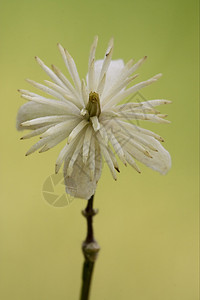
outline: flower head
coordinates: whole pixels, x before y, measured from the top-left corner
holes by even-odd
[[[108,166],[114,179],[117,180],[116,171],[119,171],[116,155],[125,165],[129,164],[140,174],[140,170],[134,159],[165,175],[171,166],[171,159],[169,154],[160,143],[164,140],[158,135],[133,123],[137,120],[145,120],[157,123],[167,123],[166,116],[161,114],[154,108],[159,105],[171,103],[170,101],[159,99],[136,103],[130,102],[119,105],[122,101],[146,86],[157,81],[161,74],[127,88],[137,76],[133,74],[146,59],[146,56],[134,64],[132,60],[125,64],[122,59],[112,61],[113,45],[113,38],[109,43],[104,59],[95,61],[95,53],[98,39],[95,37],[90,53],[86,81],[80,79],[74,60],[67,51],[58,43],[58,47],[73,82],[72,84],[59,69],[53,65],[51,70],[36,56],[36,60],[52,81],[45,80],[45,86],[32,80],[27,80],[31,85],[51,96],[45,97],[26,90],[19,90],[23,98],[29,101],[19,108],[17,119],[17,126],[18,130],[27,129],[32,131],[21,138],[25,139],[39,135],[41,139],[28,150],[26,156],[39,149],[43,153],[64,140],[67,142],[57,158],[55,172],[57,173],[64,162],[64,175],[66,187],[66,192],[78,197],[88,199],[94,194],[101,173],[103,157]]]

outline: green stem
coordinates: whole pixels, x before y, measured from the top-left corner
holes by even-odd
[[[100,248],[98,244],[95,240],[94,238],[93,223],[93,216],[97,214],[97,210],[93,209],[93,206],[94,194],[88,201],[86,209],[82,211],[82,213],[85,217],[87,221],[87,235],[85,240],[82,245],[82,249],[84,256],[85,260],[83,265],[82,282],[82,286],[80,300],[88,300],[89,298],[89,294],[91,285],[91,281],[94,267]]]

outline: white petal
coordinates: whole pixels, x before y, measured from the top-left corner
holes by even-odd
[[[170,104],[173,102],[168,100],[162,99],[156,99],[154,100],[150,100],[143,102],[140,103],[144,106],[150,107],[153,107],[165,104]]]
[[[67,170],[67,175],[68,177],[71,176],[71,175],[73,171],[73,167],[76,160],[80,152],[83,145],[83,137],[84,139],[83,135],[78,142],[76,146],[75,150],[70,159],[69,164]]]
[[[98,120],[97,116],[94,116],[89,119],[93,122],[92,123],[93,127],[95,132],[99,130],[100,128],[100,124]]]
[[[106,104],[105,105],[103,109],[105,109],[104,110],[116,105],[124,99],[132,94],[145,87],[157,81],[162,75],[163,74],[158,74],[153,77],[145,81],[139,83],[123,91],[115,96]]]
[[[87,127],[86,131],[83,144],[83,161],[85,165],[86,163],[86,162],[88,158],[90,146],[91,140],[92,135],[93,131],[91,127],[92,126],[88,126],[88,129]]]
[[[120,60],[111,60],[109,67],[106,73],[106,80],[104,89],[103,94],[106,95],[106,94],[110,89],[110,88],[117,80],[120,75],[122,70],[123,70],[124,64],[123,60],[119,59]],[[103,60],[97,60],[95,63],[95,72],[96,78],[99,78],[100,74],[102,68]],[[96,86],[98,86],[98,83],[96,83]]]
[[[141,120],[150,121],[154,123],[164,123],[169,124],[170,122],[169,120],[163,119],[168,115],[156,114],[158,115],[153,114],[139,113],[122,112],[118,112],[118,115],[114,116],[117,118],[121,118],[125,120]]]
[[[27,121],[26,121],[22,123],[21,122],[21,126],[25,126],[40,125],[47,123],[55,123],[60,122],[66,120],[68,116],[44,116],[46,117],[41,117]]]
[[[79,96],[78,92],[76,90],[70,82],[60,70],[54,65],[52,65],[52,68],[54,72],[58,77],[64,84],[65,86],[65,90],[66,88],[68,92],[72,93],[75,97]]]
[[[72,142],[71,141],[75,138],[76,138],[77,135],[83,130],[85,126],[89,124],[89,122],[84,119],[72,130],[72,131],[69,136],[68,140],[68,144]]]
[[[87,104],[89,99],[88,94],[87,88],[84,80],[82,78],[81,87],[82,98],[86,107]]]
[[[116,122],[112,123],[112,127],[115,128],[116,126],[116,125],[122,130],[127,133],[128,136],[128,133],[133,131],[135,133],[139,135],[141,134],[145,136],[147,135],[148,136],[153,137],[159,141],[162,142],[164,142],[164,139],[162,137],[155,133],[151,131],[140,127],[134,124],[122,121],[123,120],[117,120],[117,124]]]
[[[134,150],[127,144],[124,145],[124,148],[134,157],[139,161],[141,162],[152,169],[159,172],[164,175],[168,172],[171,167],[171,158],[169,152],[166,150],[164,148],[158,141],[150,137],[146,137],[146,139],[150,144],[152,143],[154,147],[159,151],[155,152],[150,152],[153,158],[150,158],[145,155],[141,152],[135,148]]]
[[[88,160],[89,165],[90,175],[90,180],[92,181],[94,179],[95,171],[95,143],[96,141],[94,136],[92,136],[90,146],[89,161]]]
[[[22,137],[21,136],[21,140],[27,139],[41,134],[43,133],[53,125],[51,124],[52,125],[48,125],[40,127],[41,128],[36,129],[31,132],[27,134]]]
[[[91,180],[91,177],[89,165],[89,161],[88,159],[86,166],[83,162],[83,158],[81,152],[79,155],[74,165],[73,170],[73,171],[70,177],[67,176],[66,172],[68,165],[68,160],[65,160],[64,171],[64,176],[66,187],[66,192],[73,196],[78,198],[89,199],[95,193],[96,189],[97,183],[100,177],[102,168],[102,160],[100,152],[97,148],[95,154],[95,172],[93,180]]]
[[[107,71],[110,65],[112,57],[113,51],[113,47],[114,41],[112,37],[111,40],[109,42],[108,47],[106,51],[105,56],[103,61],[102,66],[99,77],[97,77],[97,84],[99,84],[101,82],[102,78]]]
[[[66,157],[67,157],[71,158],[70,157],[75,150],[76,146],[78,142],[78,140],[76,137],[70,144],[66,143],[66,144],[60,152],[58,157],[56,161],[55,168],[55,173],[59,173],[58,172],[60,169]]]
[[[20,108],[17,115],[17,122],[16,126],[18,130],[23,130],[27,128],[25,127],[21,127],[20,124],[26,121],[40,117],[47,116],[60,115],[64,115],[63,109],[59,107],[53,107],[38,103],[31,101],[30,102],[23,104]],[[41,127],[40,125],[36,125],[32,127],[31,128],[31,129],[35,129]]]
[[[45,145],[39,152],[39,153],[43,153],[43,152],[47,151],[52,148],[65,139],[66,139],[68,134],[65,132],[63,133],[58,135],[53,137],[53,138],[45,143]]]
[[[51,135],[51,136],[63,134],[65,133],[67,137],[73,129],[73,128],[77,126],[77,124],[81,121],[78,119],[71,119],[73,120],[69,120],[56,124],[50,128],[41,135],[41,137],[43,137]]]
[[[27,82],[31,84],[35,87],[52,96],[57,98],[58,99],[62,101],[65,101],[65,99],[62,95],[62,94],[59,93],[50,88],[43,85],[32,80],[28,79],[26,79]]]
[[[96,135],[98,140],[101,151],[110,170],[114,180],[117,180],[117,177],[114,164],[110,154],[108,150],[108,147],[105,145],[103,140],[102,137],[101,137],[99,132],[98,131],[97,135]]]
[[[100,82],[99,83],[98,87],[97,88],[97,93],[101,96],[103,93],[106,81],[106,73],[105,73],[102,78]]]
[[[26,156],[27,156],[33,153],[37,150],[41,148],[43,146],[50,140],[49,137],[47,137],[45,138],[40,140],[36,143],[27,151]]]
[[[36,57],[35,58],[36,60],[41,67],[49,76],[55,83],[64,88],[65,88],[65,85],[63,83],[51,69],[44,64],[44,63],[40,58]]]
[[[135,161],[130,154],[126,151],[124,152],[126,160],[138,173],[142,173],[141,172]]]
[[[127,79],[121,82],[118,85],[114,85],[113,89],[112,86],[109,91],[106,96],[102,98],[102,104],[103,106],[111,99],[115,96],[122,90],[132,81],[139,75],[137,74],[131,77],[128,77]]]
[[[88,74],[88,89],[89,93],[94,91],[95,89],[95,79],[94,64],[94,59],[93,59],[89,67]]]
[[[78,91],[78,94],[81,95],[81,83],[79,75],[77,69],[76,65],[72,57],[67,50],[63,48],[59,43],[58,45],[59,49],[62,56],[65,64],[72,78],[77,91]],[[82,98],[79,99],[82,100]],[[83,102],[82,104],[84,104]]]
[[[22,94],[21,96],[25,99],[31,101],[53,107],[57,108],[58,107],[63,109],[63,113],[73,114],[77,114],[77,116],[80,112],[78,108],[71,103],[66,101],[67,102],[59,101],[61,100],[49,99],[44,97],[37,95],[39,96],[30,96]]]
[[[98,41],[98,36],[95,36],[94,41],[91,47],[90,53],[88,66],[90,66],[90,65],[92,61],[95,57],[95,54]]]
[[[126,161],[125,157],[124,152],[120,144],[113,133],[110,133],[109,135],[110,141],[116,153],[123,163],[126,165]]]
[[[80,96],[75,95],[71,93],[72,92],[66,90],[54,83],[47,80],[44,80],[47,85],[51,87],[56,91],[62,95],[64,99],[60,99],[65,102],[68,101],[69,101],[73,107],[75,106],[76,111],[77,109],[77,107],[82,107],[82,105],[81,105],[79,100]]]

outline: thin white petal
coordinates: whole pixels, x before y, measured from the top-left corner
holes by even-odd
[[[70,144],[66,143],[66,144],[60,152],[58,157],[56,161],[55,168],[55,173],[59,173],[57,172],[59,171],[61,167],[63,162],[67,156],[71,157],[70,156],[74,151],[78,142],[78,140],[76,137]]]
[[[113,133],[110,133],[109,135],[110,141],[116,153],[120,159],[124,164],[125,165],[126,165],[126,161],[125,157],[124,152],[120,144],[116,138]]]
[[[41,96],[37,94],[29,91],[27,90],[22,89],[18,89],[18,93],[19,92],[22,94],[33,97],[36,96]]]
[[[111,99],[115,96],[125,87],[139,75],[137,74],[133,76],[129,78],[128,78],[117,85],[116,85],[112,88],[111,88],[109,93],[107,94],[105,98],[103,98],[102,103],[104,105]]]
[[[59,93],[52,89],[34,81],[29,79],[26,79],[27,82],[31,84],[35,87],[52,96],[57,98],[62,101],[65,101],[65,99],[62,95],[62,94]]]
[[[59,43],[58,45],[59,49],[62,56],[65,64],[74,82],[76,88],[79,92],[80,95],[81,87],[81,83],[76,66],[76,65],[73,59],[66,49],[64,49]]]
[[[41,117],[27,121],[26,121],[22,123],[21,122],[21,126],[28,126],[42,124],[49,123],[53,122],[53,123],[66,120],[67,118],[67,116],[47,116],[45,117]]]
[[[47,151],[52,148],[65,139],[66,139],[67,135],[66,131],[65,133],[63,133],[58,136],[57,136],[45,143],[44,147],[38,152],[41,153],[42,153]]]
[[[153,77],[149,79],[146,81],[141,82],[133,86],[128,89],[123,91],[119,94],[112,98],[103,108],[103,110],[104,110],[117,104],[125,98],[143,88],[153,83],[154,82],[156,82],[159,77],[160,79],[161,74],[158,74]]]
[[[88,89],[89,93],[94,91],[95,89],[95,77],[94,66],[94,62],[95,60],[93,59],[89,67],[88,74]]]
[[[91,140],[92,135],[93,131],[91,127],[92,126],[88,126],[88,129],[87,127],[86,131],[83,144],[83,163],[86,164],[88,158],[90,146]]]
[[[152,154],[151,156],[150,151],[147,151],[142,145],[132,138],[126,136],[122,133],[121,133],[117,136],[119,136],[121,141],[122,141],[123,145],[123,148],[127,148],[126,147],[133,149],[133,151],[136,149],[142,153],[146,156],[152,158]]]
[[[69,136],[68,140],[68,144],[72,142],[71,141],[75,138],[76,138],[76,137],[82,130],[85,126],[89,124],[89,122],[84,119],[72,130],[72,131]]]
[[[95,174],[95,138],[96,137],[92,136],[90,146],[89,161],[88,161],[90,173],[90,180],[93,181]]]
[[[36,96],[32,97],[27,95],[22,94],[22,98],[26,99],[27,100],[37,102],[35,103],[45,104],[45,105],[63,109],[63,114],[66,113],[73,115],[71,114],[77,114],[78,112],[73,108],[72,107],[69,102],[65,102],[57,100],[52,99],[48,99],[44,97],[40,96]]]
[[[71,176],[71,175],[73,171],[73,167],[76,160],[81,150],[81,148],[83,144],[83,135],[78,142],[77,144],[74,152],[70,159],[69,164],[67,170],[67,176]]]
[[[26,156],[27,156],[33,153],[37,150],[41,148],[43,146],[49,141],[49,137],[47,137],[45,138],[40,140],[35,144],[27,151]]]
[[[62,116],[65,112],[63,111],[63,107],[58,107],[46,105],[31,101],[22,105],[19,110],[17,116],[17,122],[16,126],[18,130],[23,130],[27,128],[25,127],[20,126],[20,124],[26,121],[40,117],[49,116],[61,115]],[[26,129],[36,129],[39,127],[37,126],[41,127],[40,125],[35,125]]]
[[[60,86],[64,88],[65,88],[65,85],[64,84],[56,75],[49,67],[47,67],[41,59],[37,57],[35,57],[36,60],[41,67],[54,82]]]
[[[86,85],[84,80],[82,79],[81,89],[83,101],[84,101],[85,107],[87,104],[89,99],[87,90]]]
[[[154,100],[150,100],[143,102],[140,103],[144,106],[146,106],[153,107],[165,104],[171,104],[172,102],[172,101],[161,99],[158,99]]]
[[[159,172],[164,175],[165,174],[168,172],[171,167],[171,159],[170,155],[167,150],[166,151],[159,142],[155,140],[154,143],[154,144],[158,151],[152,153],[153,157],[151,158],[148,157],[142,154],[142,152],[141,152],[136,149],[132,150],[134,149],[130,148],[128,144],[125,145],[125,147],[129,153],[139,161],[141,162],[152,169]],[[147,139],[150,137],[146,137]]]
[[[102,66],[102,67],[99,78],[98,79],[98,83],[100,83],[104,75],[107,71],[109,67],[112,57],[113,51],[113,46],[114,42],[113,37],[109,42],[107,50],[105,56]]]
[[[56,124],[50,128],[41,135],[41,137],[43,137],[51,135],[57,135],[66,133],[66,136],[68,136],[73,129],[80,121],[80,120],[76,118],[77,119],[73,119],[69,120]]]
[[[68,162],[67,158],[65,161],[64,170],[64,175],[66,187],[66,192],[75,197],[86,199],[88,199],[93,195],[94,195],[96,189],[97,183],[100,177],[102,168],[102,160],[101,156],[100,151],[96,145],[95,147],[95,172],[93,180],[91,180],[91,171],[89,167],[89,162],[88,160],[86,166],[83,162],[83,159],[81,153],[79,155],[74,165],[73,170],[73,171],[70,177],[66,176],[66,171],[68,166]]]
[[[43,133],[52,126],[52,124],[50,125],[43,126],[37,129],[36,129],[20,138],[22,140],[26,139],[39,135]]]
[[[167,115],[158,114],[156,115],[152,114],[140,113],[132,113],[126,112],[124,113],[118,112],[118,116],[115,117],[117,118],[121,118],[125,120],[141,120],[150,121],[154,123],[164,123],[168,124],[171,122],[168,120],[164,119]]]
[[[79,96],[79,95],[75,88],[74,87],[61,71],[54,65],[52,65],[52,68],[54,72],[58,77],[64,84],[65,85],[65,89],[69,90],[67,91],[70,92],[76,97]]]
[[[94,41],[91,47],[89,59],[89,63],[88,65],[89,67],[93,59],[95,59],[95,54],[98,41],[98,36],[95,36]]]
[[[118,120],[118,126],[126,132],[131,132],[133,131],[137,133],[138,134],[148,135],[147,136],[153,137],[159,141],[162,142],[164,142],[164,139],[162,137],[155,133],[149,130],[142,128],[141,127],[131,123],[125,122],[121,120]],[[114,124],[116,124],[115,121]]]
[[[104,73],[102,77],[103,79],[103,76],[106,76],[106,79],[104,88],[102,93],[105,97],[108,91],[109,92],[111,87],[113,86],[120,76],[122,71],[124,67],[124,63],[123,60],[119,59],[120,60],[111,60],[109,67],[107,70],[108,71]],[[100,73],[102,69],[103,61],[104,60],[99,60],[95,61],[95,82],[96,91],[101,82],[101,80],[96,80],[100,77]]]
[[[130,154],[126,151],[124,152],[126,160],[138,173],[142,173],[141,172],[135,161]]]
[[[113,162],[107,149],[107,148],[104,143],[99,133],[97,133],[97,137],[99,142],[100,148],[102,153],[109,168],[114,179],[115,180],[117,180],[117,177],[116,172],[114,167]]]
[[[95,132],[99,130],[100,128],[100,124],[98,120],[97,116],[94,116],[89,119],[92,121],[92,125],[94,129]]]
[[[99,83],[99,84],[97,88],[97,93],[101,96],[104,90],[105,85],[106,81],[106,73],[105,73],[102,78],[100,82]]]
[[[67,102],[65,101],[70,102],[71,106],[77,110],[77,108],[83,107],[80,105],[80,101],[78,100],[80,97],[81,96],[77,97],[79,96],[74,96],[71,92],[66,90],[61,87],[58,86],[58,85],[47,80],[44,80],[46,84],[55,90],[63,96],[63,97],[62,101]]]
[[[125,76],[129,76],[137,70],[144,62],[147,58],[147,56],[145,56],[141,59],[128,70],[125,74]]]

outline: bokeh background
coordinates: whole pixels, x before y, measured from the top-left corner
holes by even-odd
[[[115,40],[114,59],[122,58],[126,61],[133,57],[137,60],[147,54],[149,60],[140,68],[138,81],[146,79],[162,71],[164,75],[157,83],[143,90],[142,95],[147,99],[163,98],[173,100],[173,105],[161,107],[161,112],[168,113],[172,125],[143,123],[145,127],[155,131],[165,138],[165,146],[171,154],[173,163],[171,171],[164,177],[141,164],[142,174],[138,174],[130,167],[126,168],[122,166],[118,181],[114,182],[106,165],[96,192],[95,207],[99,208],[99,213],[95,218],[95,234],[102,248],[95,269],[91,294],[93,300],[112,299],[163,300],[198,300],[198,53],[198,4],[196,0],[187,1],[183,0],[107,1],[61,1],[24,1],[0,1],[0,91],[1,107],[0,206],[0,298],[4,300],[33,300],[78,299],[80,286],[83,257],[80,249],[81,243],[85,236],[86,225],[81,213],[87,202],[77,198],[65,207],[57,208],[48,204],[43,197],[42,192],[43,183],[54,171],[54,164],[62,145],[43,154],[36,153],[26,158],[25,153],[35,140],[20,141],[21,134],[15,130],[15,121],[17,110],[24,102],[17,92],[18,88],[31,89],[24,79],[29,78],[41,82],[48,78],[34,60],[36,54],[50,66],[52,62],[64,71],[64,65],[57,49],[57,41],[64,45],[75,58],[81,77],[86,75],[89,50],[95,34],[100,35],[96,58],[102,58],[109,39],[113,36]],[[58,193],[64,193],[61,186]]]

